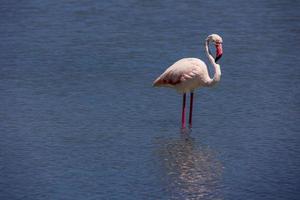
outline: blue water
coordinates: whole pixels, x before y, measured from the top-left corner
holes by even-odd
[[[0,178],[0,199],[149,199],[271,199],[300,199],[300,72],[299,67],[300,37],[300,3],[296,1],[240,1],[236,0],[220,1],[138,1],[134,0],[118,1],[68,1],[57,0],[45,1],[29,0],[25,1],[5,0],[0,5]],[[170,65],[182,57],[198,57],[207,62],[204,52],[203,40],[211,33],[219,33],[224,39],[224,53],[221,60],[222,78],[217,87],[197,91],[195,95],[194,122],[193,130],[188,136],[180,133],[180,122],[181,96],[171,89],[161,88],[152,88],[152,81]]]

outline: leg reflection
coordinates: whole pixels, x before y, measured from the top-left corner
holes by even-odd
[[[217,159],[215,153],[211,149],[199,147],[191,137],[184,135],[182,138],[171,141],[164,141],[161,148],[160,153],[164,174],[164,182],[166,183],[168,192],[172,195],[172,199],[222,199],[220,193],[220,181],[222,174],[222,165]]]

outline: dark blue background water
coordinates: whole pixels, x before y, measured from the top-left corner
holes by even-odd
[[[7,1],[0,3],[0,94],[1,98],[0,117],[0,199],[246,199],[299,199],[300,173],[300,106],[299,34],[300,4],[295,1],[239,1],[235,0],[221,1],[142,1],[135,0],[117,1],[63,1],[59,0],[45,1]],[[198,90],[195,97],[194,128],[189,136],[180,135],[180,118],[181,96],[172,90],[152,88],[152,81],[167,67],[182,57],[199,57],[206,62],[203,44],[205,38],[212,33],[219,33],[224,39],[224,54],[221,60],[222,78],[217,88]]]

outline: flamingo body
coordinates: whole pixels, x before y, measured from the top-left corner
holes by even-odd
[[[207,86],[211,79],[210,79],[206,64],[201,60],[197,58],[184,58],[179,60],[172,65],[154,81],[153,86],[160,87],[168,87],[175,88],[178,92],[183,93],[190,92],[199,87],[203,87]]]

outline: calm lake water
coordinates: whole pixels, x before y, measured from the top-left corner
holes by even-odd
[[[300,37],[300,3],[296,1],[259,0],[253,1],[224,0],[220,1],[140,1],[136,0],[112,1],[87,1],[59,0],[43,1],[31,0],[25,1],[7,0],[0,3],[0,137],[0,199],[71,199],[227,199],[231,200],[268,199],[300,199],[300,72],[299,67]],[[197,57],[207,61],[204,51],[204,39],[211,33],[219,33],[224,39],[224,54],[221,60],[222,80],[215,88],[198,90],[195,95],[194,125],[191,134],[185,135],[180,132],[181,95],[170,89],[152,87],[152,81],[170,65],[182,57]]]

